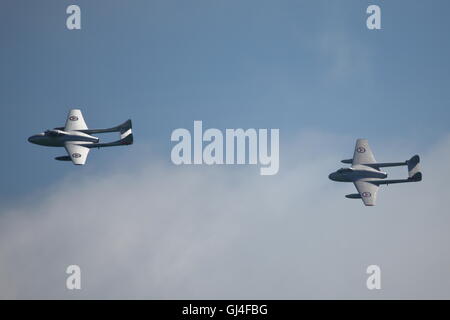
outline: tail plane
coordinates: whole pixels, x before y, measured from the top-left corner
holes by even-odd
[[[422,173],[420,169],[420,158],[418,155],[414,155],[411,159],[406,161],[405,164],[407,165],[408,169],[408,177],[407,179],[385,180],[376,181],[372,181],[370,182],[376,185],[401,183],[412,182],[418,182],[422,180]]]
[[[92,148],[110,147],[115,146],[125,145],[129,145],[133,144],[132,124],[131,120],[128,120],[123,123],[122,124],[112,128],[106,129],[93,129],[97,131],[95,133],[114,132],[119,132],[120,134],[120,139],[116,141],[108,143],[99,143],[84,145],[85,147]],[[98,130],[103,130],[101,131]],[[104,130],[109,130],[107,131]]]

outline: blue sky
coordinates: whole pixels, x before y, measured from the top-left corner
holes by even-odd
[[[130,1],[40,1],[2,0],[0,15],[0,103],[3,113],[0,131],[3,140],[0,193],[0,298],[270,298],[448,298],[450,285],[448,190],[450,151],[449,119],[450,85],[449,1],[280,0]],[[175,166],[170,162],[171,132],[178,127],[192,129],[194,120],[202,120],[204,128],[280,128],[280,172],[274,176],[259,176],[259,168],[244,166]],[[355,138],[368,138],[378,161],[401,161],[418,152],[422,158],[424,181],[381,189],[376,207],[365,208],[360,201],[346,200],[343,195],[356,192],[351,184],[337,184],[326,179],[330,171],[342,165],[337,161],[351,157]],[[62,149],[40,147],[26,142],[29,135],[63,125],[70,108],[80,108],[89,127],[110,127],[132,118],[135,141],[134,146],[92,150],[86,166],[81,167],[52,159],[66,152]],[[65,291],[65,268],[74,262],[83,268],[83,291]],[[377,292],[366,290],[366,266],[379,263],[383,271],[383,291]],[[382,31],[369,31],[366,27],[366,9],[371,3],[382,6]],[[66,30],[66,7],[76,2],[82,9],[82,31]]]
[[[131,1],[77,1],[82,11],[82,31],[68,31],[65,26],[67,1],[4,1],[0,20],[1,52],[0,101],[4,115],[0,133],[6,138],[1,164],[2,170],[1,198],[15,198],[58,180],[74,169],[65,163],[56,163],[52,159],[64,150],[49,150],[28,144],[26,137],[50,127],[63,125],[69,108],[81,108],[90,127],[106,127],[131,117],[134,121],[136,142],[155,146],[155,155],[168,159],[171,130],[180,127],[192,127],[193,120],[203,120],[206,126],[221,128],[280,128],[283,137],[306,128],[359,137],[367,137],[380,143],[391,137],[414,139],[425,145],[448,131],[450,91],[450,73],[447,13],[450,6],[447,1],[390,1],[313,1]],[[365,8],[374,2],[382,6],[382,31],[369,31],[365,25]],[[96,167],[120,150],[102,152],[88,165]],[[139,157],[138,153],[130,152],[129,157]]]
[[[5,1],[0,14],[1,51],[0,100],[3,112],[2,136],[7,137],[1,162],[2,172],[1,199],[6,201],[32,193],[63,178],[68,173],[81,170],[52,159],[65,151],[31,146],[26,139],[30,134],[64,124],[68,108],[81,108],[90,127],[108,127],[129,118],[133,119],[137,147],[129,150],[102,150],[90,159],[88,172],[99,170],[111,159],[126,152],[129,160],[142,160],[142,150],[149,150],[147,156],[168,160],[171,146],[170,133],[175,128],[192,126],[193,120],[204,120],[204,126],[222,128],[280,128],[282,140],[303,130],[317,130],[354,138],[366,137],[379,144],[389,139],[412,139],[423,148],[448,132],[450,89],[450,73],[447,13],[450,7],[447,1],[315,1],[76,1],[82,11],[82,31],[68,31],[65,26],[65,10],[71,1]],[[368,4],[380,4],[382,11],[382,31],[370,31],[365,27],[366,11]]]

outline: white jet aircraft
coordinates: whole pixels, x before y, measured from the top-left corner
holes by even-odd
[[[384,163],[377,163],[366,139],[357,139],[353,159],[342,160],[341,162],[347,164],[351,164],[350,168],[342,168],[330,174],[329,179],[340,182],[353,182],[358,192],[357,194],[352,194],[346,195],[347,198],[354,199],[361,199],[366,206],[374,206],[376,203],[378,189],[380,185],[398,183],[417,182],[422,180],[422,174],[419,167],[420,159],[418,155],[413,156],[411,159],[404,162]],[[382,180],[387,178],[387,173],[380,170],[383,167],[394,167],[397,166],[408,166],[408,179],[386,180]]]
[[[84,165],[86,161],[89,152],[91,148],[111,147],[114,146],[129,145],[133,144],[132,124],[130,119],[122,124],[113,128],[101,129],[88,129],[80,110],[72,108],[69,112],[66,122],[65,127],[58,127],[29,137],[28,141],[34,144],[45,146],[58,147],[64,147],[69,156],[59,156],[54,159],[64,161],[71,161],[76,165]],[[99,138],[93,136],[90,134],[103,133],[108,132],[120,132],[120,140],[107,143],[99,143]]]

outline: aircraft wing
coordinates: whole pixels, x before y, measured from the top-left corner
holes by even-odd
[[[90,150],[89,148],[82,146],[72,142],[66,142],[64,146],[68,154],[72,161],[75,165],[84,165],[87,159],[88,154]]]
[[[368,141],[367,139],[358,139],[356,142],[353,159],[352,161],[352,165],[363,164],[367,164],[376,163],[376,161],[372,152],[369,146]]]
[[[371,183],[371,182],[363,180],[358,180],[354,182],[356,188],[358,192],[361,196],[363,203],[367,206],[374,206],[376,203],[377,194],[379,187],[380,186]]]
[[[64,131],[69,131],[84,130],[88,129],[88,128],[85,122],[82,114],[80,110],[78,109],[73,109],[71,110],[70,110],[67,118],[65,126]]]

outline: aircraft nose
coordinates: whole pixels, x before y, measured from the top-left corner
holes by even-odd
[[[338,174],[335,172],[331,172],[333,173],[329,174],[329,176],[328,176],[330,180],[335,181],[340,181],[339,178]]]
[[[36,135],[32,135],[34,136],[30,136],[28,139],[28,142],[32,143],[36,143],[37,136]]]

